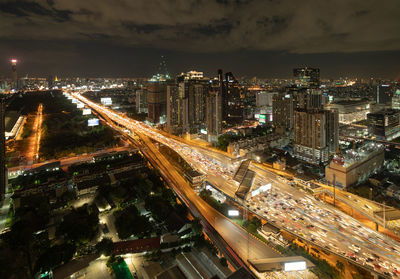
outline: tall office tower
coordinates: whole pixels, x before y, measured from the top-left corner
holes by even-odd
[[[388,104],[392,102],[392,96],[393,98],[392,90],[390,86],[391,85],[383,84],[382,85],[378,85],[376,88],[376,103],[379,104]]]
[[[295,156],[303,160],[316,164],[323,162],[327,162],[329,157],[329,153],[335,151],[338,143],[338,114],[336,110],[329,111],[327,110],[316,110],[298,109],[295,111],[294,124],[294,152]]]
[[[307,67],[303,68],[297,68],[293,69],[294,77],[296,77],[296,83],[298,87],[311,88],[318,88],[320,84],[320,69],[316,68],[312,68]]]
[[[136,95],[135,99],[136,105],[136,109],[137,113],[148,113],[148,109],[147,94],[147,90],[146,88],[143,88],[136,90]]]
[[[1,151],[0,158],[0,195],[1,199],[3,199],[6,191],[7,177],[7,172],[5,162],[5,148],[6,150],[5,141],[5,112],[4,99],[1,95],[0,98],[0,153]]]
[[[10,60],[11,64],[11,73],[12,85],[12,89],[16,89],[18,88],[18,84],[17,67],[17,59],[12,59]]]
[[[147,120],[153,124],[164,124],[166,121],[166,92],[167,86],[166,82],[160,81],[156,81],[154,82],[150,82],[147,88],[148,115]]]
[[[207,130],[208,142],[217,142],[218,138],[222,132],[222,98],[220,88],[220,81],[212,83],[206,98],[206,116]]]
[[[285,131],[291,130],[293,128],[294,116],[294,100],[292,95],[288,93],[280,93],[273,96],[272,104],[273,122],[274,126],[282,133]]]

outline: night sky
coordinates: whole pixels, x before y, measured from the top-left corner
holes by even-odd
[[[9,58],[19,58],[18,73],[33,76],[46,76],[50,74],[62,76],[111,77],[139,77],[150,76],[156,72],[161,55],[166,55],[168,68],[172,74],[193,69],[203,71],[209,76],[214,75],[219,67],[232,72],[238,77],[291,77],[293,67],[308,65],[321,68],[321,77],[329,78],[344,77],[371,77],[400,78],[400,0],[394,0],[285,0],[97,0],[14,0],[0,0],[0,75],[7,76],[10,72]]]

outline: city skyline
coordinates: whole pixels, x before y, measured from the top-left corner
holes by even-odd
[[[0,50],[4,57],[0,67],[0,75],[5,76],[9,74],[8,59],[18,57],[20,73],[32,76],[54,75],[71,76],[145,77],[154,74],[161,55],[165,55],[171,73],[176,74],[194,69],[202,71],[211,76],[219,68],[236,73],[238,77],[289,78],[291,68],[306,66],[322,68],[321,78],[352,77],[378,77],[396,79],[400,78],[400,70],[396,64],[400,57],[400,36],[397,31],[400,23],[395,12],[396,1],[386,1],[384,6],[375,1],[351,1],[337,1],[329,3],[314,1],[284,3],[273,1],[266,3],[262,1],[186,1],[181,3],[164,1],[140,2],[133,3],[122,1],[119,6],[106,1],[100,5],[90,1],[6,1],[0,5],[0,16],[5,27],[1,32]]]
[[[400,278],[400,63],[400,33],[399,0],[302,0],[0,0],[0,154],[0,278],[37,279],[75,278],[130,279],[235,279],[347,278],[383,279]]]

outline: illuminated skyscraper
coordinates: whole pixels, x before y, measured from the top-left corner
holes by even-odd
[[[222,132],[222,98],[220,88],[220,84],[218,81],[212,83],[207,96],[206,101],[206,116],[208,142],[217,142],[218,137]]]
[[[18,85],[17,67],[17,59],[12,59],[10,60],[11,64],[11,75],[12,83],[11,85],[12,89],[17,89]]]
[[[311,88],[318,88],[320,84],[320,69],[316,68],[310,68],[307,67],[303,68],[297,68],[293,69],[294,77],[296,77],[296,83],[298,87]]]

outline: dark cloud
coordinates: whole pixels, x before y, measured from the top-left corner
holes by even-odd
[[[18,53],[19,49],[7,49],[6,42],[30,42],[39,48],[40,43],[51,42],[60,52],[61,57],[66,45],[75,44],[68,52],[78,56],[85,52],[77,47],[81,45],[104,46],[136,49],[147,48],[176,52],[187,52],[195,54],[230,54],[240,51],[255,52],[279,52],[302,55],[307,54],[316,54],[400,51],[400,39],[399,0],[304,0],[300,1],[252,0],[107,0],[0,0],[0,44],[7,53]],[[40,51],[32,48],[32,52]]]

